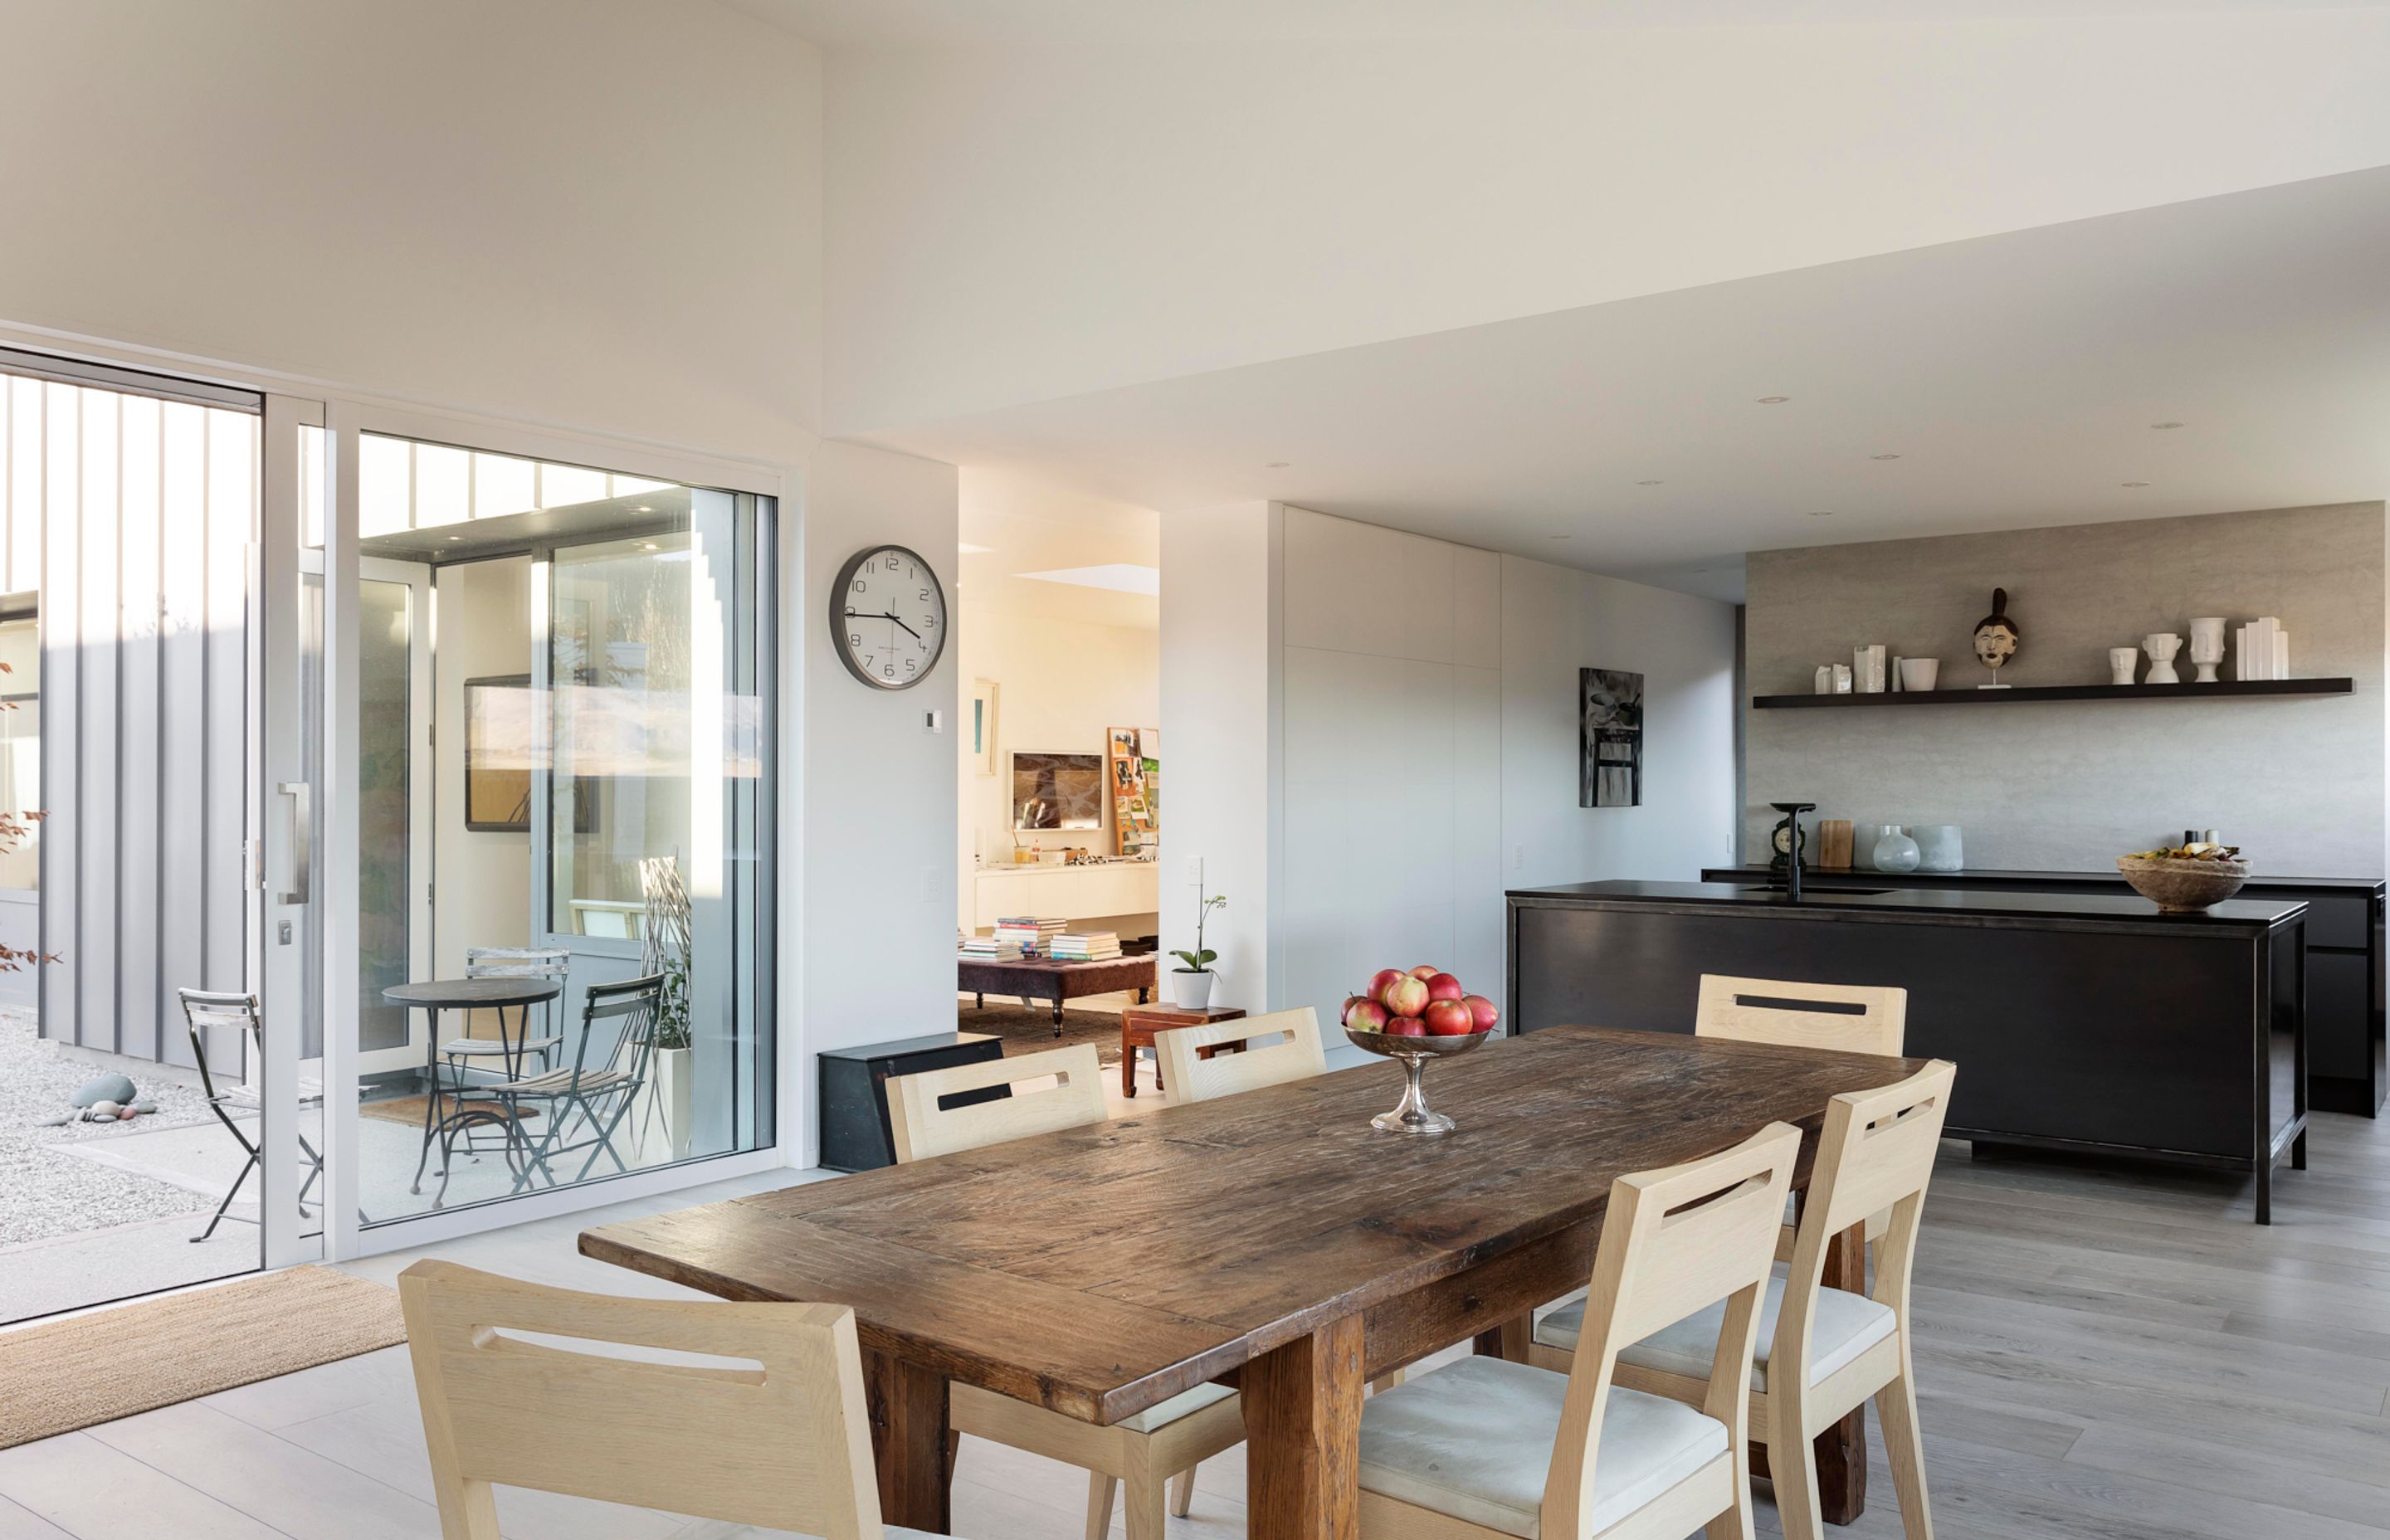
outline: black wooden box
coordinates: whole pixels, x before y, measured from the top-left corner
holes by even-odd
[[[1002,1038],[992,1034],[950,1032],[819,1053],[820,1164],[829,1169],[854,1173],[894,1164],[893,1132],[884,1095],[884,1084],[889,1078],[957,1065],[1002,1059]],[[1003,1098],[1009,1088],[1000,1085],[949,1098],[944,1105],[961,1105]]]

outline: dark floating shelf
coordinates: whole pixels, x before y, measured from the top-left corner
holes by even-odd
[[[1792,694],[1753,697],[1754,709],[1792,709],[2024,703],[2041,701],[2146,700],[2182,701],[2238,698],[2351,694],[2355,685],[2350,677],[2317,677],[2287,680],[2226,681],[2209,684],[2144,685],[2018,686],[2001,689],[1957,688],[1928,691],[1832,694]]]

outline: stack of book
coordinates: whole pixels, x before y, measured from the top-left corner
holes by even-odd
[[[1011,941],[1025,952],[1044,951],[1064,930],[1067,922],[1059,918],[1015,917],[999,918],[994,929],[996,939]]]
[[[2267,616],[2235,629],[2235,677],[2241,680],[2290,680],[2289,634],[2282,630],[2279,619]]]
[[[963,939],[958,945],[958,957],[965,961],[1018,961],[1023,956],[1020,942],[995,935],[987,936],[971,935]]]
[[[1122,953],[1116,932],[1109,931],[1090,931],[1058,934],[1051,943],[1049,956],[1057,961],[1088,961],[1119,958]]]

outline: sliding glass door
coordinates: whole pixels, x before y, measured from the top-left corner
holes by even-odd
[[[332,507],[353,509],[350,603],[324,607],[328,647],[316,682],[326,741],[347,744],[325,762],[346,816],[318,817],[318,866],[336,903],[319,928],[325,1056],[359,1230],[370,1230],[773,1145],[769,906],[772,498],[359,428],[328,438],[333,465],[348,447],[355,482],[335,476]],[[340,541],[319,529],[308,556],[336,594]],[[341,688],[353,692],[353,717],[332,708]]]

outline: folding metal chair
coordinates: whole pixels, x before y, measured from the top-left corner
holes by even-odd
[[[218,1086],[212,1073],[204,1028],[235,1027],[245,1034],[250,1055],[263,1055],[261,1009],[255,995],[181,988],[178,992],[207,1104],[247,1153],[245,1164],[201,1234],[189,1238],[193,1243],[205,1242],[226,1216],[244,1223],[259,1223],[245,1216],[227,1216],[227,1209],[260,1161],[260,1147],[235,1122],[227,1107],[263,1113],[262,1099],[250,1086],[236,1082]],[[323,1157],[302,1132],[297,1138],[310,1169],[297,1198],[302,1217],[308,1215],[307,1197],[323,1174]],[[321,1107],[325,1097],[321,1081],[303,1077],[299,1083],[298,1108]]]
[[[460,1090],[459,1097],[493,1102],[501,1107],[528,1150],[512,1191],[519,1193],[529,1187],[535,1173],[553,1187],[559,1182],[550,1163],[557,1157],[586,1149],[589,1157],[572,1181],[585,1180],[601,1156],[609,1157],[623,1173],[630,1168],[612,1140],[651,1069],[665,980],[658,974],[615,983],[591,985],[585,994],[581,1030],[571,1068],[505,1084]],[[520,1109],[525,1102],[543,1103],[544,1127],[534,1143],[523,1128]],[[565,1142],[566,1130],[576,1113],[591,1136],[577,1142]]]
[[[508,1084],[528,1078],[529,1059],[537,1055],[539,1074],[552,1071],[554,1055],[564,1040],[554,1029],[553,1001],[537,1005],[542,1016],[541,1036],[532,1037],[528,1020],[533,1006],[520,1006],[511,1033],[503,1007],[496,1009],[496,1038],[461,1036],[443,1043],[439,1049],[446,1067],[448,1086],[460,1089],[468,1084],[468,1071],[498,1076]],[[465,978],[531,978],[553,982],[563,989],[570,970],[571,952],[561,947],[467,947]],[[498,1147],[513,1165],[517,1152],[520,1121],[509,1116],[503,1123],[469,1122],[463,1126],[457,1147],[475,1154]],[[506,1137],[502,1146],[484,1145],[476,1137],[481,1128],[500,1126]],[[443,1196],[449,1156],[443,1150]]]

